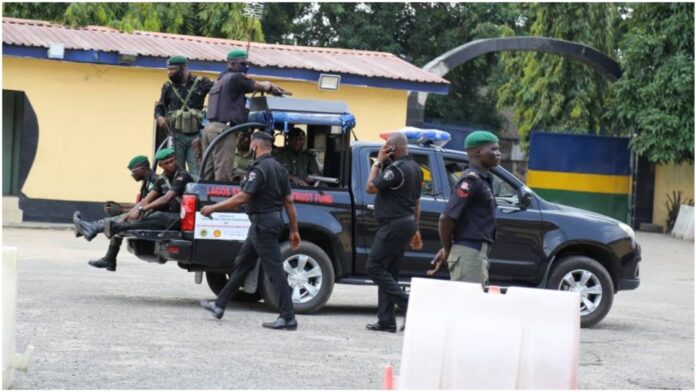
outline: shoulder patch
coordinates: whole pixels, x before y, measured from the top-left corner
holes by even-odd
[[[466,198],[470,195],[470,190],[469,183],[465,181],[462,181],[461,185],[456,189],[457,195],[461,198]]]
[[[383,174],[383,176],[382,176],[385,181],[389,181],[395,178],[395,174],[392,169],[387,169]]]
[[[255,181],[256,177],[257,177],[256,172],[252,171],[250,171],[247,178],[247,182],[251,182]]]

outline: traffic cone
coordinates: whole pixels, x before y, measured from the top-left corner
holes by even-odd
[[[394,388],[394,382],[393,367],[390,365],[386,365],[384,370],[383,387],[384,390],[393,390]]]

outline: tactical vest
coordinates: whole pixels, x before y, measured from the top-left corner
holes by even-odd
[[[228,72],[214,82],[209,94],[207,117],[209,121],[214,122],[229,123],[237,125],[246,122],[248,117],[248,110],[245,106],[245,97],[242,91],[235,98],[229,93],[233,82],[233,77],[240,74],[233,72]]]
[[[199,132],[201,123],[203,118],[203,111],[188,107],[188,102],[192,94],[195,90],[200,79],[199,77],[194,77],[194,81],[185,98],[182,98],[177,89],[173,86],[171,82],[167,81],[168,86],[182,103],[182,105],[178,110],[172,111],[167,113],[167,118],[170,124],[177,130],[184,134],[191,134]]]

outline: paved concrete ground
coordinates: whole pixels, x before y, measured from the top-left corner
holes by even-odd
[[[3,245],[20,247],[17,340],[18,352],[30,344],[36,347],[33,363],[27,373],[17,373],[14,385],[17,389],[380,389],[383,365],[390,363],[398,370],[403,334],[374,333],[364,330],[364,324],[375,320],[376,292],[375,287],[337,285],[327,306],[318,315],[298,316],[300,329],[294,333],[260,329],[260,323],[274,319],[276,315],[262,304],[231,304],[222,322],[213,319],[198,307],[199,298],[213,298],[206,285],[194,285],[193,275],[172,264],[159,265],[142,262],[124,250],[115,274],[86,266],[87,259],[102,256],[108,242],[101,237],[90,243],[73,238],[71,231],[4,228]],[[658,234],[637,233],[644,250],[641,287],[636,291],[619,293],[607,318],[594,328],[582,330],[579,383],[582,389],[694,389],[694,244]]]

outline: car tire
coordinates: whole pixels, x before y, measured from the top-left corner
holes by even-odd
[[[307,241],[302,241],[300,247],[297,251],[293,251],[289,243],[285,242],[281,244],[281,260],[283,260],[283,268],[293,295],[293,304],[295,313],[302,314],[314,313],[323,307],[330,297],[334,286],[335,274],[333,266],[328,256],[319,246]],[[268,278],[264,273],[261,280],[261,293],[265,303],[275,309],[279,308],[276,294]]]
[[[607,270],[598,262],[591,258],[583,256],[570,256],[559,260],[553,268],[548,281],[547,288],[560,290],[580,292],[581,298],[581,328],[590,327],[600,322],[608,313],[612,306],[614,294],[613,282]]]
[[[222,290],[229,279],[229,275],[224,273],[206,272],[206,280],[208,285],[215,295],[219,295]],[[257,302],[261,299],[261,295],[258,290],[256,293],[248,293],[240,289],[236,294],[230,299],[234,301],[247,302]]]

